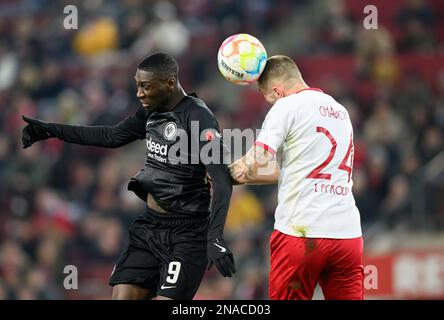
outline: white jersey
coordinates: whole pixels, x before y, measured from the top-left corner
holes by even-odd
[[[356,206],[352,191],[353,141],[353,131],[347,110],[330,96],[324,93],[319,89],[309,88],[280,99],[272,106],[265,119],[260,133],[255,144],[275,153],[281,170],[279,178],[278,203],[275,214],[275,228],[283,233],[300,237],[344,239],[362,236],[359,211]]]

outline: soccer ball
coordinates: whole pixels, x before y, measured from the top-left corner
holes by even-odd
[[[218,54],[218,66],[220,71],[225,78],[231,82],[240,85],[248,85],[255,81],[259,78],[265,67],[267,59],[267,54],[265,49],[261,42],[256,38],[248,34],[235,34],[224,40],[219,49]]]

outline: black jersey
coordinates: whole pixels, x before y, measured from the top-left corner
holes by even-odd
[[[145,166],[130,182],[128,188],[133,191],[142,199],[146,200],[147,193],[151,194],[159,205],[168,212],[190,216],[205,215],[209,213],[210,199],[210,185],[206,178],[206,167],[200,160],[201,147],[206,143],[214,143],[220,136],[218,123],[214,116],[202,100],[191,96],[185,96],[171,112],[146,112],[143,124],[147,148]],[[205,130],[211,130],[213,139],[209,141],[204,139],[198,143],[193,143],[193,139],[197,141]],[[192,133],[193,125],[200,127]]]
[[[173,216],[201,218],[210,213],[210,207],[212,211],[210,225],[209,238],[221,237],[232,190],[231,179],[227,165],[223,163],[223,158],[226,153],[216,118],[203,101],[193,95],[187,95],[169,112],[159,112],[139,107],[135,114],[114,126],[73,126],[56,124],[56,136],[64,141],[82,144],[116,148],[138,139],[145,139],[146,145],[146,159],[144,167],[129,181],[128,188],[145,202],[149,193],[163,209]],[[203,148],[210,145],[210,150],[217,150],[216,163],[205,163],[201,157]],[[210,185],[206,178],[207,171],[213,181],[212,201],[210,206]]]

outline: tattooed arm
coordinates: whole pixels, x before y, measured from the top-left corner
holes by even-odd
[[[229,166],[232,178],[236,184],[272,184],[277,183],[279,177],[280,171],[275,158],[275,155],[259,146],[255,145],[241,158]]]

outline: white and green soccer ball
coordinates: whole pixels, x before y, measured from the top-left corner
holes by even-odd
[[[259,78],[265,67],[267,59],[267,54],[265,49],[261,42],[256,38],[248,34],[236,34],[229,37],[221,44],[218,53],[218,67],[223,76],[232,83],[240,85],[248,85],[255,81]]]

